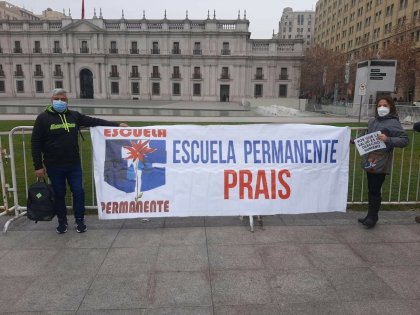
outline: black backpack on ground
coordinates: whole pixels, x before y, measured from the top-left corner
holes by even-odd
[[[32,184],[28,189],[27,208],[27,217],[31,220],[36,222],[39,221],[50,221],[54,218],[55,214],[54,203],[54,192],[52,186],[46,182],[44,178],[41,180],[38,178],[36,183]]]

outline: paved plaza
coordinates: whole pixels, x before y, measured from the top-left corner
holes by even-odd
[[[70,108],[92,116],[99,116],[104,119],[127,122],[139,121],[150,122],[189,123],[287,123],[322,124],[353,123],[358,121],[358,117],[348,117],[301,111],[294,116],[286,113],[279,116],[264,116],[257,112],[255,108],[246,107],[239,103],[231,102],[198,102],[194,101],[184,102],[173,101],[123,100],[95,100],[77,99],[68,101]],[[45,99],[11,98],[0,98],[0,120],[34,120],[51,100]],[[281,100],[272,102],[281,106]],[[303,109],[305,100],[301,100],[301,105]]]
[[[420,314],[420,225],[413,221],[420,211],[384,211],[376,228],[369,231],[355,221],[361,212],[266,216],[263,229],[258,227],[251,234],[246,220],[242,221],[237,217],[225,217],[157,218],[145,223],[140,220],[99,221],[95,215],[87,217],[88,233],[79,234],[72,228],[64,235],[55,234],[56,222],[40,222],[36,224],[24,218],[12,223],[10,231],[0,236],[0,313],[27,314],[242,314]],[[1,217],[0,222],[4,223],[7,218]]]
[[[420,314],[420,224],[414,222],[414,217],[420,213],[416,211],[383,211],[376,229],[368,230],[355,221],[361,212],[265,216],[263,228],[257,227],[253,233],[249,231],[248,221],[233,217],[156,218],[144,223],[140,219],[103,221],[92,215],[87,217],[88,233],[78,234],[72,227],[64,236],[55,233],[56,221],[35,223],[23,218],[12,223],[8,232],[0,235],[0,314],[113,314],[169,315],[274,314],[387,314],[391,315]],[[109,115],[104,118],[120,121],[136,121],[270,123],[322,123],[353,122],[352,118],[321,115],[295,117],[266,117],[247,114],[248,109],[237,103],[211,103],[211,110],[220,112],[219,117],[206,116],[209,110],[209,103],[190,103],[142,102],[145,109],[174,111],[172,116]],[[35,114],[0,115],[0,119],[35,119]],[[23,100],[3,100],[0,105],[18,106]],[[37,100],[34,104],[25,103],[27,107],[42,108],[44,100]],[[192,111],[201,115],[188,117],[177,111]],[[84,108],[97,106],[96,101],[85,101]],[[104,103],[101,99],[101,107],[115,107],[114,102]],[[0,216],[1,227],[9,219]]]

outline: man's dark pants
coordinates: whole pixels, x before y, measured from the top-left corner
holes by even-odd
[[[62,221],[66,219],[67,212],[65,203],[66,187],[66,180],[69,185],[72,193],[74,214],[75,218],[80,219],[84,219],[85,209],[85,195],[83,187],[83,179],[81,165],[77,164],[73,165],[58,167],[48,167],[47,172],[55,193],[55,208],[58,220]]]

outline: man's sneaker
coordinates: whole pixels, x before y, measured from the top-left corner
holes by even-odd
[[[76,232],[81,233],[85,232],[87,231],[87,227],[84,222],[84,219],[76,219],[75,222]]]
[[[59,220],[59,225],[57,226],[56,231],[59,234],[63,234],[67,232],[67,225],[68,227],[67,221],[62,221],[60,222]]]

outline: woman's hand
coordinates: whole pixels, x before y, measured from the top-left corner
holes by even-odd
[[[389,140],[389,139],[385,134],[381,133],[378,135],[378,139],[384,142],[388,142]]]

